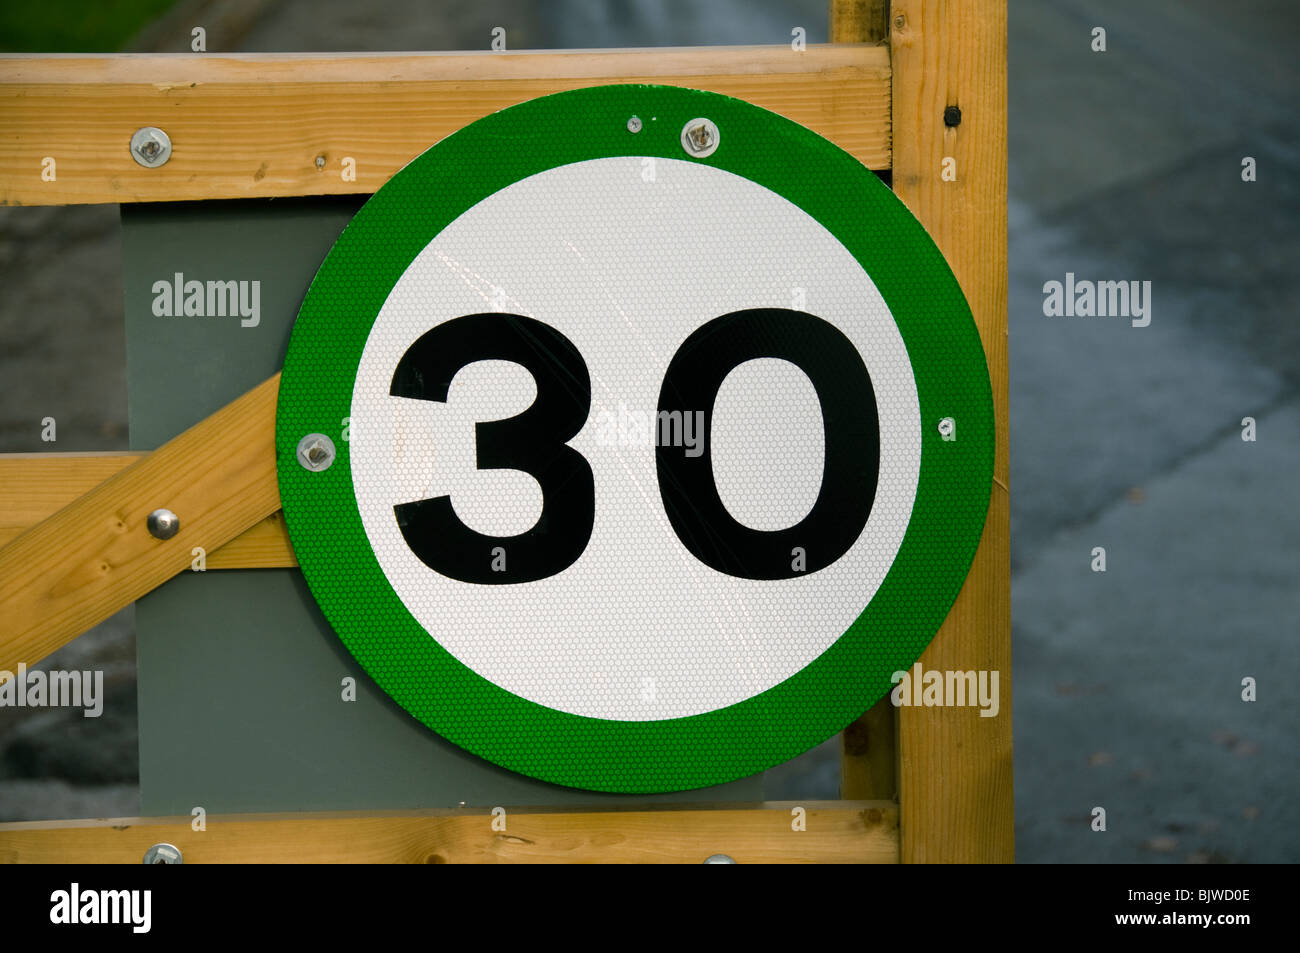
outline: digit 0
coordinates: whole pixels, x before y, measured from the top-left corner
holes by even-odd
[[[810,574],[839,560],[858,539],[870,515],[878,480],[879,442],[878,414],[870,376],[854,344],[832,324],[802,311],[771,308],[737,311],[712,320],[694,331],[675,353],[663,380],[659,401],[659,412],[704,410],[703,454],[689,457],[684,448],[659,444],[656,449],[658,481],[666,513],[679,539],[698,559],[722,573],[753,579],[781,579]],[[825,434],[822,482],[818,496],[808,514],[794,526],[772,531],[755,530],[738,522],[723,505],[714,478],[711,440],[713,408],[723,380],[740,364],[759,358],[779,358],[796,365],[811,379],[820,403]],[[806,551],[806,568],[793,569],[790,554],[796,545]],[[765,447],[769,460],[780,461],[788,447]]]

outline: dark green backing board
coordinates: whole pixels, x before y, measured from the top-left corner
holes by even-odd
[[[441,739],[389,700],[346,651],[317,608],[297,568],[183,573],[137,602],[141,807],[145,816],[187,814],[197,805],[212,813],[344,810],[599,803],[760,801],[764,795],[762,774],[713,788],[633,797],[573,790],[530,779],[493,765]],[[280,370],[294,317],[313,275],[362,200],[349,198],[122,206],[130,442],[133,449],[151,450]],[[260,324],[242,328],[239,317],[161,317],[153,315],[153,284],[180,272],[195,280],[260,280]],[[357,701],[342,701],[341,679],[356,679]]]

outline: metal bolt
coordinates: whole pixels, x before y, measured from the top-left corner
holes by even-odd
[[[313,433],[307,435],[301,439],[297,447],[297,456],[300,463],[304,468],[314,472],[320,472],[329,468],[336,456],[336,449],[332,440],[324,434]]]
[[[906,18],[902,13],[894,17],[893,24],[896,30],[902,30],[906,24]]]
[[[699,158],[707,157],[715,152],[718,146],[720,138],[720,132],[716,124],[705,118],[696,118],[687,123],[683,128],[681,134],[681,142],[684,149],[690,154]]]
[[[955,422],[953,418],[949,417],[945,417],[940,420],[938,424],[938,430],[941,436],[946,438],[952,435],[955,429]]]
[[[640,118],[636,116],[631,116],[627,122],[627,127],[628,131],[635,134],[639,132],[642,128],[642,122]]]
[[[161,843],[151,846],[145,853],[142,863],[146,865],[163,864],[183,864],[182,852],[174,845],[166,843]]]
[[[715,854],[707,858],[703,863],[706,864],[736,864],[736,861],[728,855],[722,854]]]
[[[166,163],[171,155],[171,144],[169,136],[162,129],[150,126],[138,129],[133,135],[130,142],[130,153],[137,163],[147,168],[156,168]]]
[[[315,167],[319,170],[324,169],[326,162],[326,158],[323,154],[315,157]]]
[[[170,509],[160,508],[150,513],[147,518],[147,528],[150,534],[156,538],[162,540],[170,539],[176,535],[179,529],[179,517]]]

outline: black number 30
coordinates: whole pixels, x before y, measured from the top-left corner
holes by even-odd
[[[832,324],[802,311],[769,308],[739,311],[716,318],[693,332],[674,354],[662,383],[658,410],[663,413],[703,411],[702,453],[691,457],[683,446],[656,446],[657,474],[666,514],[679,540],[695,557],[720,572],[752,579],[779,579],[812,573],[837,561],[855,543],[870,515],[878,479],[879,421],[871,378],[854,345]],[[484,535],[462,524],[446,495],[394,506],[395,517],[408,546],[429,568],[457,580],[485,584],[521,583],[553,576],[574,563],[586,548],[594,524],[595,494],[592,470],[580,453],[566,444],[584,427],[591,404],[590,376],[580,352],[566,336],[547,324],[517,314],[485,313],[456,318],[427,331],[403,355],[391,381],[391,395],[445,403],[452,378],[463,367],[482,360],[503,360],[521,364],[536,380],[537,398],[527,410],[513,418],[476,424],[478,469],[516,469],[533,475],[543,491],[543,509],[535,526],[513,538]],[[812,382],[821,406],[825,446],[821,487],[810,512],[794,526],[774,531],[754,530],[738,522],[723,505],[713,475],[711,433],[713,407],[724,379],[739,364],[768,356],[798,365]],[[769,457],[779,463],[784,447],[767,447]],[[505,555],[498,565],[487,556],[495,550]]]

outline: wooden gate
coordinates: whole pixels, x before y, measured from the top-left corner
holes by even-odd
[[[989,364],[996,414],[994,485],[984,533],[964,588],[921,662],[926,669],[999,671],[1005,691],[1010,684],[1006,302],[1006,0],[832,0],[829,45],[550,53],[0,57],[0,203],[30,206],[370,193],[433,142],[492,111],[551,92],[597,84],[637,82],[680,85],[731,95],[785,115],[830,139],[885,177],[942,249],[971,305]],[[196,833],[189,817],[0,824],[0,862],[138,862],[153,843],[176,844],[187,861],[696,862],[720,853],[740,862],[988,862],[1014,859],[1010,698],[1005,696],[1000,717],[985,718],[973,707],[894,707],[885,699],[843,732],[841,801],[700,806],[687,809],[570,811],[510,808],[509,834],[494,831],[486,808],[397,813],[214,816]],[[161,505],[185,515],[187,538],[202,535],[210,569],[295,566],[279,511],[273,440],[278,375],[150,454],[6,454],[0,463],[0,671],[35,662],[191,565],[190,549],[161,543],[145,530],[146,514]],[[126,147],[135,129],[151,125],[166,129],[176,150],[170,162],[152,170],[134,162]],[[57,181],[42,180],[42,161],[57,156]],[[355,160],[355,179],[336,174],[343,156]]]

